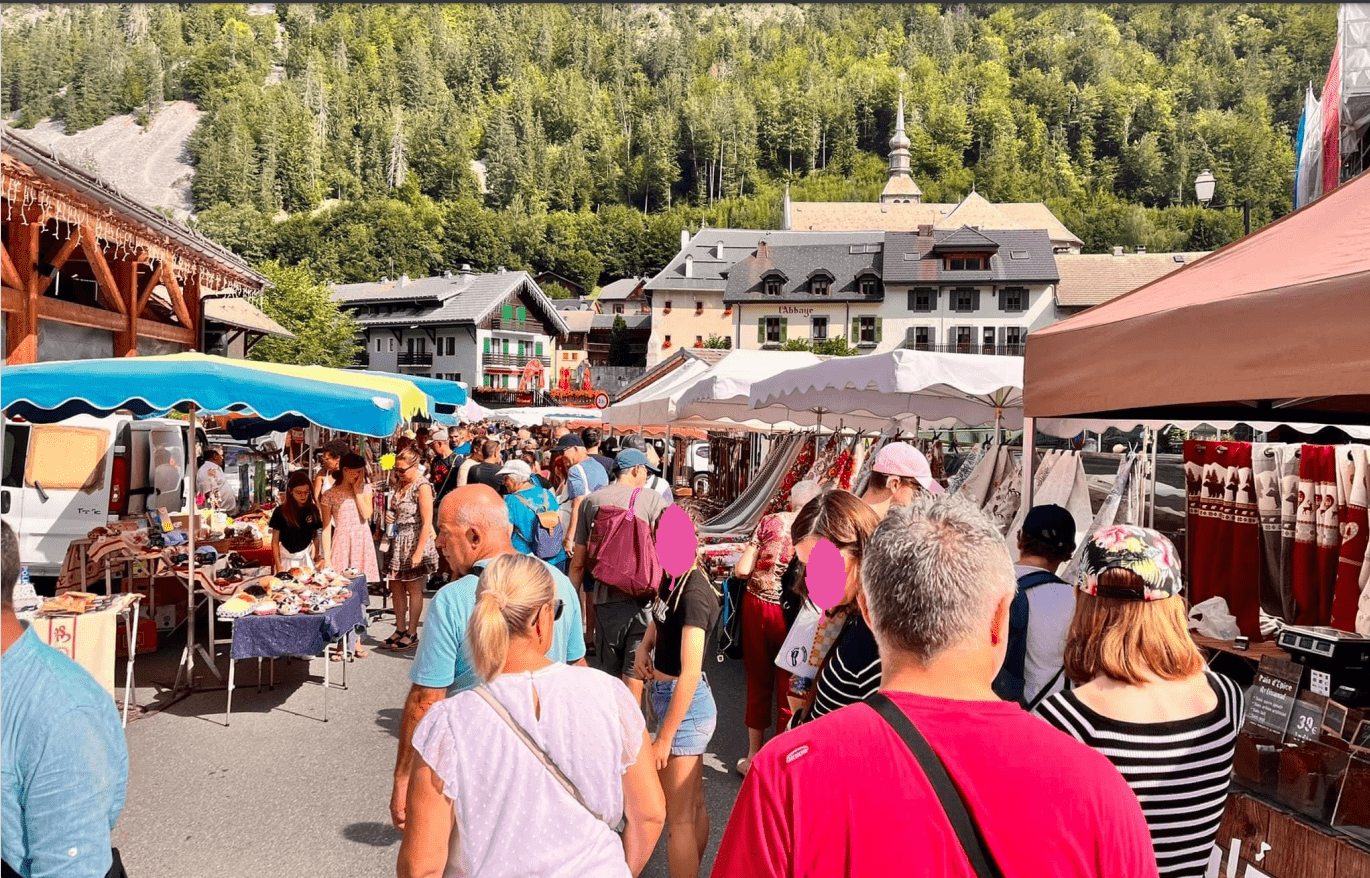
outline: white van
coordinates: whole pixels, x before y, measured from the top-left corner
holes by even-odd
[[[94,527],[125,517],[141,517],[147,509],[160,507],[180,512],[184,505],[186,461],[189,455],[188,423],[171,419],[138,420],[126,414],[103,417],[79,415],[55,424],[35,424],[20,420],[4,421],[3,472],[0,481],[0,512],[17,532],[21,559],[35,581],[58,577],[70,541],[83,537]]]

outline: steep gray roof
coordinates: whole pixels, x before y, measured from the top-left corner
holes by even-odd
[[[934,247],[935,251],[959,250],[963,249],[968,251],[997,250],[999,246],[998,242],[973,228],[962,226],[943,236],[938,236]]]
[[[475,323],[484,319],[505,297],[522,287],[543,313],[543,318],[559,336],[570,331],[556,308],[528,273],[519,270],[479,274],[458,273],[413,280],[403,277],[396,281],[366,284],[333,285],[331,289],[331,297],[342,306],[380,304],[394,304],[400,307],[393,313],[373,315],[356,314],[357,323],[364,326],[389,325],[401,323],[419,324]]]
[[[592,326],[593,330],[612,330],[616,318],[622,318],[628,330],[639,330],[645,328],[650,328],[651,316],[641,314],[627,315],[602,314],[593,316]]]
[[[875,296],[863,296],[859,293],[858,278],[873,273],[878,280],[882,273],[883,243],[814,244],[801,246],[766,246],[736,263],[728,275],[724,299],[725,304],[755,301],[778,302],[880,302],[884,297],[878,284]],[[830,279],[829,291],[825,296],[811,293],[811,279],[817,274],[826,274]],[[780,296],[765,295],[764,286],[768,277],[779,277],[782,281]]]
[[[865,243],[881,243],[885,234],[880,231],[850,232],[828,232],[728,229],[702,229],[693,236],[688,243],[663,270],[646,283],[646,290],[709,290],[723,292],[728,284],[722,274],[735,263],[753,253],[759,241],[778,246]],[[692,257],[691,278],[685,278],[686,256]],[[722,256],[716,251],[721,241]]]
[[[963,228],[955,230],[938,230],[931,236],[900,232],[887,233],[885,240],[884,279],[887,284],[1014,283],[1056,283],[1060,277],[1050,238],[1046,230],[972,230]],[[999,250],[991,257],[988,271],[944,271],[942,257],[933,252],[934,246],[966,232],[976,234],[998,244]]]
[[[645,282],[642,278],[631,277],[614,281],[602,287],[597,297],[597,301],[625,300]]]

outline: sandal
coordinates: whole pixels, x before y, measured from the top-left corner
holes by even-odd
[[[418,646],[419,639],[416,635],[406,634],[397,644],[393,649],[398,652],[406,652],[414,649]]]
[[[389,650],[394,650],[399,642],[408,634],[402,631],[397,630],[388,638],[379,644],[378,648]]]

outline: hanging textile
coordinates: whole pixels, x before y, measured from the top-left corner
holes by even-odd
[[[1012,449],[1001,445],[991,447],[980,455],[973,470],[966,470],[964,476],[958,471],[959,487],[949,487],[949,492],[957,492],[965,499],[981,508],[986,508],[1008,476],[1010,469],[1015,469]],[[962,467],[964,471],[970,461]]]
[[[827,439],[822,449],[814,460],[809,470],[805,473],[804,478],[822,483],[830,478],[829,474],[843,449],[843,443],[841,437],[836,434],[830,434]]]
[[[1303,445],[1300,458],[1297,513],[1294,544],[1292,585],[1294,613],[1291,623],[1298,625],[1324,625],[1330,623],[1340,543],[1336,448],[1329,446]]]
[[[947,486],[947,493],[957,493],[967,481],[986,456],[991,446],[987,443],[975,443],[961,463],[956,472],[950,479]]]
[[[1087,531],[1077,534],[1077,547],[1060,576],[1067,582],[1073,584],[1086,548],[1089,542],[1088,537],[1102,528],[1114,525],[1120,508],[1136,474],[1141,470],[1141,459],[1136,452],[1129,452],[1120,461],[1115,476],[1113,486],[1102,502],[1099,510],[1092,520]]]
[[[1292,578],[1293,552],[1300,444],[1258,443],[1252,445],[1252,468],[1256,486],[1261,550],[1259,576],[1260,604],[1264,613],[1287,620],[1293,619]]]
[[[859,497],[865,492],[868,484],[872,465],[879,452],[893,437],[898,431],[897,427],[886,426],[880,433],[873,442],[863,462],[858,470],[858,474],[853,483],[852,492]]]
[[[1351,445],[1336,449],[1339,497],[1342,502],[1340,529],[1341,542],[1334,591],[1330,624],[1343,630],[1356,630],[1357,613],[1370,571],[1367,567],[1367,552],[1370,548],[1370,528],[1367,524],[1367,508],[1370,497],[1370,445]]]
[[[1083,466],[1083,460],[1075,451],[1053,451],[1048,453],[1034,479],[1033,505],[1056,504],[1070,512],[1075,521],[1077,534],[1088,535],[1093,516],[1087,481]],[[1020,503],[1017,512],[1005,533],[1013,561],[1018,561],[1017,535],[1029,510]]]
[[[1225,599],[1243,635],[1260,638],[1259,531],[1250,442],[1212,442],[1188,440],[1184,447],[1188,501],[1187,535],[1190,599],[1191,605],[1219,595]]]
[[[842,486],[844,490],[852,491],[858,475],[862,472],[867,458],[866,443],[863,437],[858,436],[851,450],[851,459]]]
[[[802,479],[812,466],[814,461],[814,444],[808,434],[802,434],[801,440],[803,444],[788,471],[781,481],[779,489],[766,507],[765,514],[788,510],[790,493],[794,484]]]

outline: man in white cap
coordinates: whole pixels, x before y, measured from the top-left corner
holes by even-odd
[[[924,455],[911,444],[895,441],[884,446],[875,457],[867,490],[862,498],[883,520],[892,508],[911,505],[920,491],[935,494],[943,493],[944,489],[932,476],[930,464]]]
[[[503,483],[504,500],[513,529],[511,540],[516,551],[542,559],[564,573],[568,564],[568,554],[564,547],[564,536],[555,530],[545,535],[541,541],[545,551],[538,553],[538,531],[542,527],[539,513],[559,511],[559,504],[554,494],[546,488],[533,484],[533,474],[529,464],[520,459],[513,459],[504,464],[498,474]],[[559,522],[556,530],[561,530],[562,526]],[[552,547],[555,542],[555,553]]]

